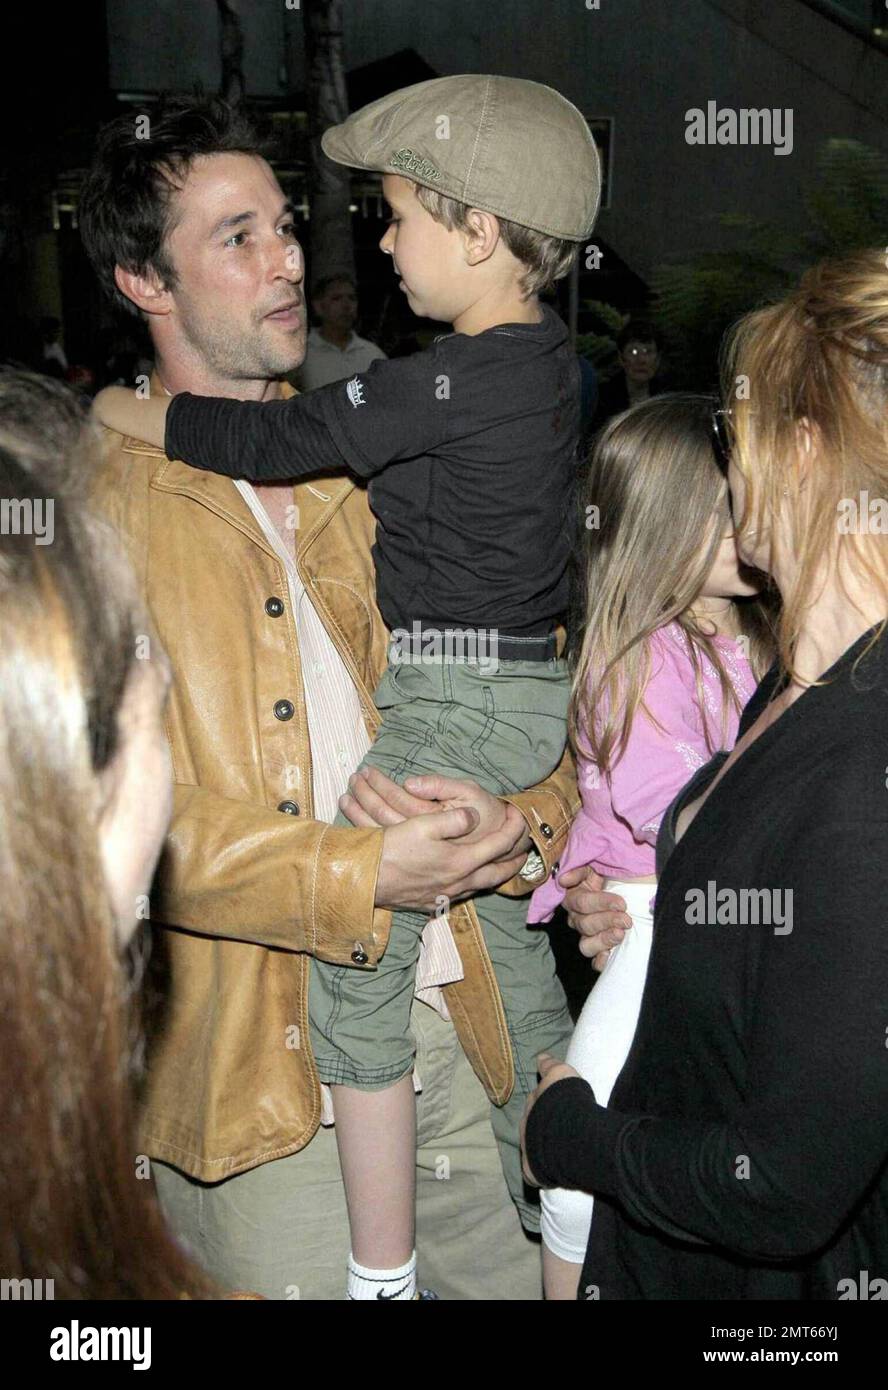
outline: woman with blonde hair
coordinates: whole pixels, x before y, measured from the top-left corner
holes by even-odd
[[[172,781],[161,717],[169,676],[165,658],[152,642],[128,570],[108,536],[76,500],[86,490],[83,414],[72,394],[51,380],[6,370],[0,374],[0,815],[0,1266],[6,1278],[40,1280],[44,1296],[59,1299],[152,1299],[218,1296],[168,1234],[138,1153],[131,1095],[139,1033],[133,1009],[133,964],[124,961],[169,820]]]
[[[632,916],[629,937],[614,951],[581,1014],[566,1057],[604,1103],[626,1057],[637,1020],[651,943],[656,834],[664,811],[691,774],[719,750],[733,746],[741,712],[773,657],[767,602],[758,597],[764,577],[739,565],[725,479],[713,450],[712,397],[667,394],[633,408],[610,423],[595,446],[587,481],[585,513],[596,525],[587,530],[583,585],[585,616],[581,646],[573,670],[570,728],[582,801],[560,861],[560,873],[585,864],[606,876],[608,891],[621,893]],[[543,1273],[547,1299],[575,1298],[594,1205],[589,1195],[562,1189],[542,1194]],[[556,876],[535,891],[528,922],[548,921],[566,893]]]
[[[729,478],[741,557],[769,573],[782,597],[777,659],[744,712],[735,748],[715,755],[674,800],[660,825],[653,949],[632,1051],[604,1110],[588,1083],[566,1066],[544,1058],[543,1079],[529,1105],[525,1140],[528,1171],[541,1185],[577,1187],[596,1196],[579,1298],[832,1299],[857,1296],[862,1279],[888,1268],[888,1055],[884,1046],[888,990],[886,750],[888,746],[888,548],[869,504],[888,498],[888,269],[881,251],[866,251],[815,267],[783,302],[748,315],[733,334],[724,360],[726,411],[717,417],[720,442],[729,449]],[[858,527],[847,527],[851,500],[857,503]]]

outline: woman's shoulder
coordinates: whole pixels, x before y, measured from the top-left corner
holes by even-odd
[[[876,770],[881,785],[885,787],[888,738],[888,632],[868,649],[862,640],[844,656],[822,686],[816,689],[816,699],[810,703],[830,727],[829,743],[834,758],[839,758],[866,775]],[[888,804],[888,793],[883,793],[883,798]]]
[[[874,747],[883,750],[888,732],[888,630],[875,641],[872,629],[849,647],[821,679],[820,683],[809,688],[801,699],[804,717],[799,724],[809,723],[815,718],[831,726],[830,744],[852,750],[856,759],[869,757],[869,750]]]
[[[880,635],[876,629],[871,629],[854,644],[837,664],[847,677],[849,698],[858,696],[869,697],[873,707],[884,709],[888,695],[888,623]]]
[[[792,772],[792,791],[786,793],[795,805],[797,814],[810,821],[812,833],[834,833],[852,841],[861,834],[860,826],[876,827],[883,838],[888,821],[888,754],[888,648],[885,637],[868,652],[863,641],[854,644],[822,679],[822,683],[807,688],[776,722],[772,754]],[[782,721],[787,720],[782,737],[779,732]]]

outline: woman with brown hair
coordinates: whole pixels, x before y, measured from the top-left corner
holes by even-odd
[[[783,600],[777,658],[744,712],[734,750],[716,754],[679,794],[663,819],[657,845],[658,888],[648,977],[634,1044],[605,1110],[573,1069],[544,1058],[542,1083],[529,1104],[526,1139],[527,1170],[543,1185],[581,1188],[596,1197],[579,1298],[838,1299],[888,1268],[888,1056],[884,1043],[888,995],[888,794],[884,788],[888,743],[888,547],[869,502],[888,498],[888,272],[882,251],[867,251],[816,267],[784,302],[749,315],[734,332],[725,361],[727,409],[715,421],[730,426],[728,472],[741,559],[770,574]],[[857,529],[847,526],[851,499],[857,503]]]
[[[86,492],[83,414],[72,394],[48,379],[4,370],[0,377],[0,915],[0,1267],[8,1278],[50,1281],[55,1299],[155,1299],[219,1296],[170,1238],[137,1153],[131,1092],[138,1046],[132,969],[122,959],[143,908],[169,817],[171,773],[161,717],[170,673],[136,598],[130,575],[110,537],[76,500]]]

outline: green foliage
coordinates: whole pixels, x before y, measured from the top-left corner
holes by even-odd
[[[580,308],[587,317],[591,316],[592,330],[577,335],[576,352],[587,359],[597,370],[601,379],[607,379],[617,368],[616,337],[630,317],[608,302],[597,300],[583,300]]]
[[[878,151],[854,141],[837,139],[827,142],[819,158],[820,180],[807,191],[806,206],[812,221],[810,244],[813,260],[859,247],[881,245],[888,225],[888,159]]]
[[[809,230],[800,237],[779,226],[735,213],[722,214],[717,221],[736,234],[736,244],[731,250],[704,253],[691,260],[661,265],[654,274],[655,318],[667,338],[669,367],[677,385],[705,389],[717,385],[719,345],[727,329],[743,314],[786,293],[807,267],[826,257],[885,242],[888,225],[888,159],[878,151],[851,140],[828,141],[819,153],[817,178],[803,191]]]

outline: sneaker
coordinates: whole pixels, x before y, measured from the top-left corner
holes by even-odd
[[[439,1300],[440,1296],[432,1290],[428,1289],[418,1291],[414,1296],[414,1301],[435,1300]]]

